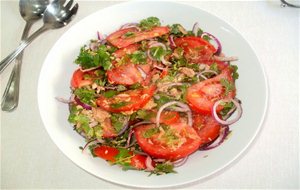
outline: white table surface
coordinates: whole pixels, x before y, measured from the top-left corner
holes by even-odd
[[[269,105],[263,128],[255,142],[244,156],[234,165],[215,177],[203,182],[198,182],[180,187],[186,189],[212,188],[216,189],[223,188],[299,188],[299,41],[300,10],[289,8],[280,8],[280,1],[273,1],[241,2],[237,1],[217,2],[182,2],[205,10],[221,18],[229,23],[241,33],[253,47],[265,69],[269,82]],[[42,124],[37,104],[37,85],[39,73],[43,62],[49,50],[60,36],[72,25],[91,13],[119,2],[87,1],[79,1],[80,9],[74,21],[66,28],[46,33],[27,48],[23,61],[20,101],[18,109],[11,113],[1,112],[1,188],[84,188],[107,189],[126,189],[126,187],[116,185],[94,177],[78,167],[62,154],[51,140]],[[25,23],[19,14],[18,1],[1,1],[1,60],[10,53],[18,44]],[[1,95],[2,95],[12,67],[10,66],[1,76]],[[40,23],[33,28],[38,28]]]

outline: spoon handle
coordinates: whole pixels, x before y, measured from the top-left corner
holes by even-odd
[[[3,95],[2,98],[1,107],[3,111],[12,111],[18,106],[19,98],[19,89],[21,70],[22,61],[23,53],[20,53],[17,57],[15,61],[15,64],[12,71]],[[31,25],[35,22],[29,22],[27,21],[25,26],[23,32],[21,40],[25,40],[28,36],[30,28],[33,26]]]
[[[49,28],[45,25],[44,25],[24,41],[10,54],[0,62],[0,75],[9,64],[10,63],[27,47],[32,41],[42,33],[48,30]]]

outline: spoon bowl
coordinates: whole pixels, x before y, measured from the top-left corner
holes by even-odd
[[[31,43],[34,39],[44,32],[50,29],[55,29],[60,28],[67,25],[73,18],[76,14],[78,10],[78,6],[77,2],[72,8],[73,0],[68,1],[64,6],[65,1],[63,0],[55,0],[50,4],[48,5],[44,13],[43,22],[44,20],[44,25],[34,33],[28,38],[21,43],[13,52],[0,62],[0,75],[3,71],[8,65],[10,63]]]
[[[28,22],[35,21],[39,19],[43,16],[43,14],[49,3],[49,0],[20,0],[19,5],[19,7],[20,13],[24,20]]]

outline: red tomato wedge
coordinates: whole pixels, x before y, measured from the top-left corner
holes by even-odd
[[[138,50],[140,46],[140,44],[132,44],[128,46],[123,48],[119,49],[112,54],[117,58],[120,58],[126,55],[127,54],[131,54]]]
[[[153,95],[156,88],[155,86],[151,86],[143,89],[132,90],[126,91],[111,98],[107,98],[103,96],[100,96],[96,101],[97,105],[103,109],[107,111],[116,113],[120,112],[129,111],[135,111],[145,106],[149,100],[150,100]]]
[[[200,147],[216,139],[219,135],[221,128],[220,124],[218,122],[217,123],[213,117],[208,115],[194,114],[193,117],[194,120],[193,127],[197,132],[201,140],[201,142]]]
[[[111,162],[116,162],[116,157],[119,153],[120,151],[116,148],[108,146],[102,145],[97,147],[96,146],[93,150],[93,153],[98,157]],[[133,154],[133,152],[129,152],[130,155],[133,155],[131,158],[130,159],[130,165],[135,168],[140,170],[145,169],[147,168],[146,163],[146,161],[147,157],[143,155],[137,154],[134,155]]]
[[[147,168],[146,163],[146,161],[147,157],[142,155],[135,155],[131,158],[131,162],[130,165],[135,168],[138,169],[145,169]]]
[[[205,40],[200,37],[196,37],[188,36],[190,37],[186,37],[176,38],[174,41],[177,47],[179,47],[183,48],[184,52],[184,55],[187,60],[194,63],[204,63],[209,62],[212,58],[213,55],[216,51],[215,47],[211,44]]]
[[[234,87],[234,89],[230,90],[226,96],[225,87],[221,84],[221,80],[224,79],[228,81],[231,85],[234,85],[231,69],[228,67],[221,72],[221,74],[215,77],[198,83],[193,85],[188,88],[186,98],[188,103],[192,109],[193,111],[204,114],[211,114],[211,111],[215,102],[221,99],[225,99],[234,98],[236,93],[235,86]],[[217,109],[218,113],[222,108],[220,105]]]
[[[113,69],[107,71],[107,75],[109,83],[114,84],[128,85],[132,85],[136,83],[140,83],[143,81],[143,77],[142,76],[136,65],[135,65],[131,63],[129,64],[128,64],[113,68]]]
[[[200,143],[200,139],[196,132],[193,128],[186,125],[182,123],[175,124],[169,125],[169,129],[166,131],[162,131],[158,129],[155,125],[145,125],[138,127],[134,128],[135,133],[134,133],[138,143],[142,150],[152,156],[156,158],[161,158],[169,160],[176,160],[187,156],[195,151],[199,148]],[[156,133],[152,133],[150,136],[152,130],[157,130]]]
[[[71,86],[74,88],[79,88],[87,85],[91,85],[93,82],[92,80],[88,79],[84,79],[84,75],[86,74],[79,69],[77,69],[73,74],[71,81]]]
[[[160,27],[156,27],[150,30],[146,31],[137,31],[137,29],[133,27],[134,28],[129,28],[120,30],[115,32],[111,34],[107,37],[108,42],[109,42],[113,45],[119,48],[122,48],[141,41],[157,37],[169,33],[170,30],[169,27],[162,26]],[[126,35],[124,35],[128,32],[132,32],[132,35],[126,37]]]
[[[118,149],[108,146],[106,146],[102,145],[104,146],[99,146],[93,149],[93,152],[96,156],[108,161],[115,162],[115,156],[118,155],[119,151]]]

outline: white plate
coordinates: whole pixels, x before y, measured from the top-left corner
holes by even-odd
[[[47,131],[54,142],[64,154],[76,164],[88,172],[102,179],[119,184],[136,187],[169,187],[193,182],[199,180],[204,180],[225,168],[235,161],[249,146],[261,128],[267,107],[268,94],[266,77],[262,66],[259,62],[253,50],[242,36],[233,28],[228,24],[220,19],[202,10],[189,6],[181,4],[169,2],[159,2],[155,1],[149,2],[134,1],[119,4],[96,12],[85,18],[68,30],[56,43],[47,56],[43,65],[40,75],[38,87],[38,99],[40,114]],[[130,22],[136,22],[150,16],[155,16],[161,19],[163,25],[177,23],[181,23],[187,28],[192,28],[193,24],[198,21],[202,29],[217,36],[223,45],[223,52],[229,56],[239,56],[239,61],[235,63],[238,65],[240,77],[237,81],[237,97],[242,100],[242,104],[244,111],[242,118],[235,124],[231,126],[232,134],[222,145],[215,149],[204,152],[197,152],[191,156],[186,164],[176,169],[178,173],[158,176],[153,175],[149,177],[148,173],[139,171],[123,171],[117,166],[111,166],[101,159],[94,158],[89,155],[82,154],[78,147],[85,145],[84,139],[75,132],[67,120],[69,111],[67,106],[55,100],[55,97],[70,97],[70,91],[69,87],[71,75],[77,66],[73,63],[77,56],[82,45],[88,43],[90,39],[96,38],[96,32],[100,31],[105,34],[109,34],[119,28],[122,24]]]

